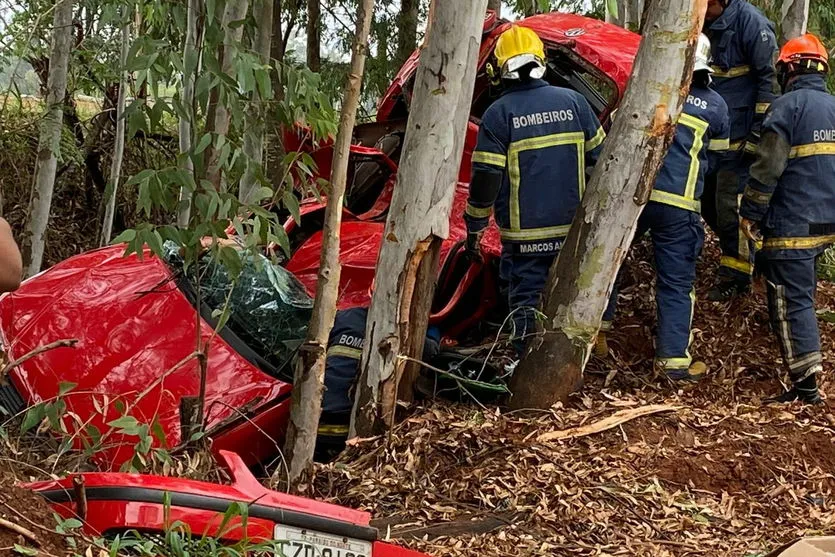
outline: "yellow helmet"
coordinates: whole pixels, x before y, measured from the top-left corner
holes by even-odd
[[[526,27],[514,25],[501,34],[496,44],[495,54],[503,79],[519,79],[518,69],[532,63],[536,64],[537,68],[531,71],[530,76],[534,78],[539,78],[543,76],[545,71],[545,59],[544,46],[541,40],[534,31]]]

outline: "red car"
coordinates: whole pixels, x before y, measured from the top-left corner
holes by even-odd
[[[60,339],[79,339],[77,346],[53,349],[25,362],[11,373],[10,382],[0,386],[0,408],[15,414],[29,405],[58,398],[64,381],[75,385],[63,398],[68,410],[63,422],[79,449],[97,443],[96,457],[103,470],[115,469],[134,457],[140,438],[130,427],[114,427],[107,424],[127,414],[153,432],[154,446],[175,447],[184,441],[179,417],[183,397],[195,397],[199,388],[198,364],[193,357],[196,328],[194,295],[169,262],[156,257],[122,257],[123,247],[113,246],[75,256],[26,281],[17,292],[0,297],[0,342],[8,358],[17,358],[35,348]],[[264,462],[277,454],[288,420],[291,385],[283,351],[268,348],[249,327],[256,319],[232,321],[216,335],[211,304],[203,302],[200,336],[210,346],[204,419],[215,450],[235,451],[248,466]],[[405,64],[380,102],[376,122],[356,127],[351,180],[342,232],[342,307],[367,304],[387,208],[395,182],[395,174],[418,58],[417,52]],[[465,235],[463,215],[470,164],[480,117],[498,93],[490,84],[485,68],[497,39],[508,24],[489,11],[485,23],[469,126],[450,225],[450,238],[444,242],[441,276],[432,319],[449,342],[465,343],[474,323],[487,323],[490,311],[500,313],[494,259],[501,249],[495,227],[487,237],[487,256],[483,265],[470,266],[451,254]],[[576,15],[546,13],[519,22],[536,30],[546,45],[549,81],[582,92],[604,123],[622,97],[639,42],[638,35],[606,23]],[[286,225],[294,251],[285,266],[312,295],[315,286],[321,240],[322,204],[308,201],[302,205],[303,219]],[[330,174],[331,145],[307,145],[290,132],[287,147],[310,151],[324,177]],[[298,308],[305,304],[290,274],[283,277]]]
[[[261,485],[237,455],[223,451],[219,455],[232,480],[230,486],[177,478],[121,473],[87,473],[60,480],[40,482],[25,486],[43,495],[63,518],[82,518],[84,533],[94,537],[110,538],[133,531],[149,534],[165,532],[169,526],[177,522],[187,525],[191,535],[198,539],[205,535],[233,543],[246,539],[254,543],[270,540],[280,540],[283,555],[288,557],[317,555],[341,557],[428,557],[421,553],[379,541],[377,529],[370,526],[369,513],[271,491]],[[224,513],[236,502],[248,503],[246,524],[237,515],[229,524],[223,525]],[[78,504],[81,492],[84,503]]]

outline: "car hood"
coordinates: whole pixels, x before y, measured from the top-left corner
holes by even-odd
[[[180,429],[180,400],[198,395],[200,377],[195,352],[196,310],[172,280],[172,273],[160,259],[151,255],[123,257],[124,246],[113,246],[75,256],[24,282],[19,291],[0,297],[0,325],[2,349],[14,360],[38,347],[62,339],[77,339],[77,345],[50,350],[23,363],[11,373],[12,384],[28,405],[62,398],[68,407],[63,422],[70,433],[81,431],[75,438],[77,449],[93,444],[94,457],[104,469],[117,467],[133,457],[135,445],[141,438],[108,424],[127,414],[151,429],[155,446],[175,447],[183,441]],[[263,373],[232,348],[203,319],[199,319],[202,342],[209,346],[205,417],[208,430],[238,416],[238,409],[250,408],[289,394],[290,386]],[[60,392],[72,384],[72,389],[63,396]]]

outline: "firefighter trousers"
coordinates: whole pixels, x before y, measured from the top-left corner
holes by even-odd
[[[508,296],[508,305],[511,313],[513,326],[512,333],[512,343],[519,357],[523,355],[530,339],[537,332],[536,323],[536,314],[541,302],[541,295],[546,283],[550,268],[556,258],[557,254],[531,256],[513,254],[511,247],[504,247],[500,262],[500,279],[507,284]]]
[[[821,370],[822,361],[820,339],[815,307],[815,296],[817,283],[816,270],[816,253],[810,253],[808,257],[796,259],[776,259],[768,257],[768,252],[765,252],[764,274],[767,281],[767,294],[771,327],[777,338],[784,364],[793,382],[797,382]]]
[[[696,274],[696,264],[703,244],[704,230],[699,215],[691,211],[655,202],[649,202],[639,219],[636,240],[649,231],[654,250],[654,258],[656,274],[656,294],[657,328],[655,343],[655,362],[668,371],[688,369],[691,363],[689,348],[692,340],[691,329],[695,303],[694,285]],[[616,284],[603,319],[603,330],[607,328],[615,316],[617,295]]]
[[[739,205],[749,174],[750,160],[743,154],[735,152],[720,160],[718,170],[706,177],[704,193],[702,199],[702,215],[706,223],[718,236],[722,255],[718,272],[720,278],[750,281],[754,268],[754,250],[752,244],[744,235],[740,226]]]

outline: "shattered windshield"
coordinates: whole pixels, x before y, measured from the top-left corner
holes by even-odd
[[[295,276],[283,267],[273,264],[266,256],[241,251],[242,269],[237,281],[232,281],[225,266],[216,262],[210,254],[203,257],[199,268],[201,301],[210,311],[211,315],[203,317],[215,325],[228,299],[229,316],[225,326],[241,341],[274,369],[265,371],[287,375],[293,373],[284,369],[305,337],[312,310],[313,300]],[[182,278],[177,282],[194,303],[194,292],[197,282],[196,267],[192,266],[184,273],[184,261],[175,243],[165,243],[164,254],[167,264]],[[262,362],[256,360],[256,364],[263,368]]]

